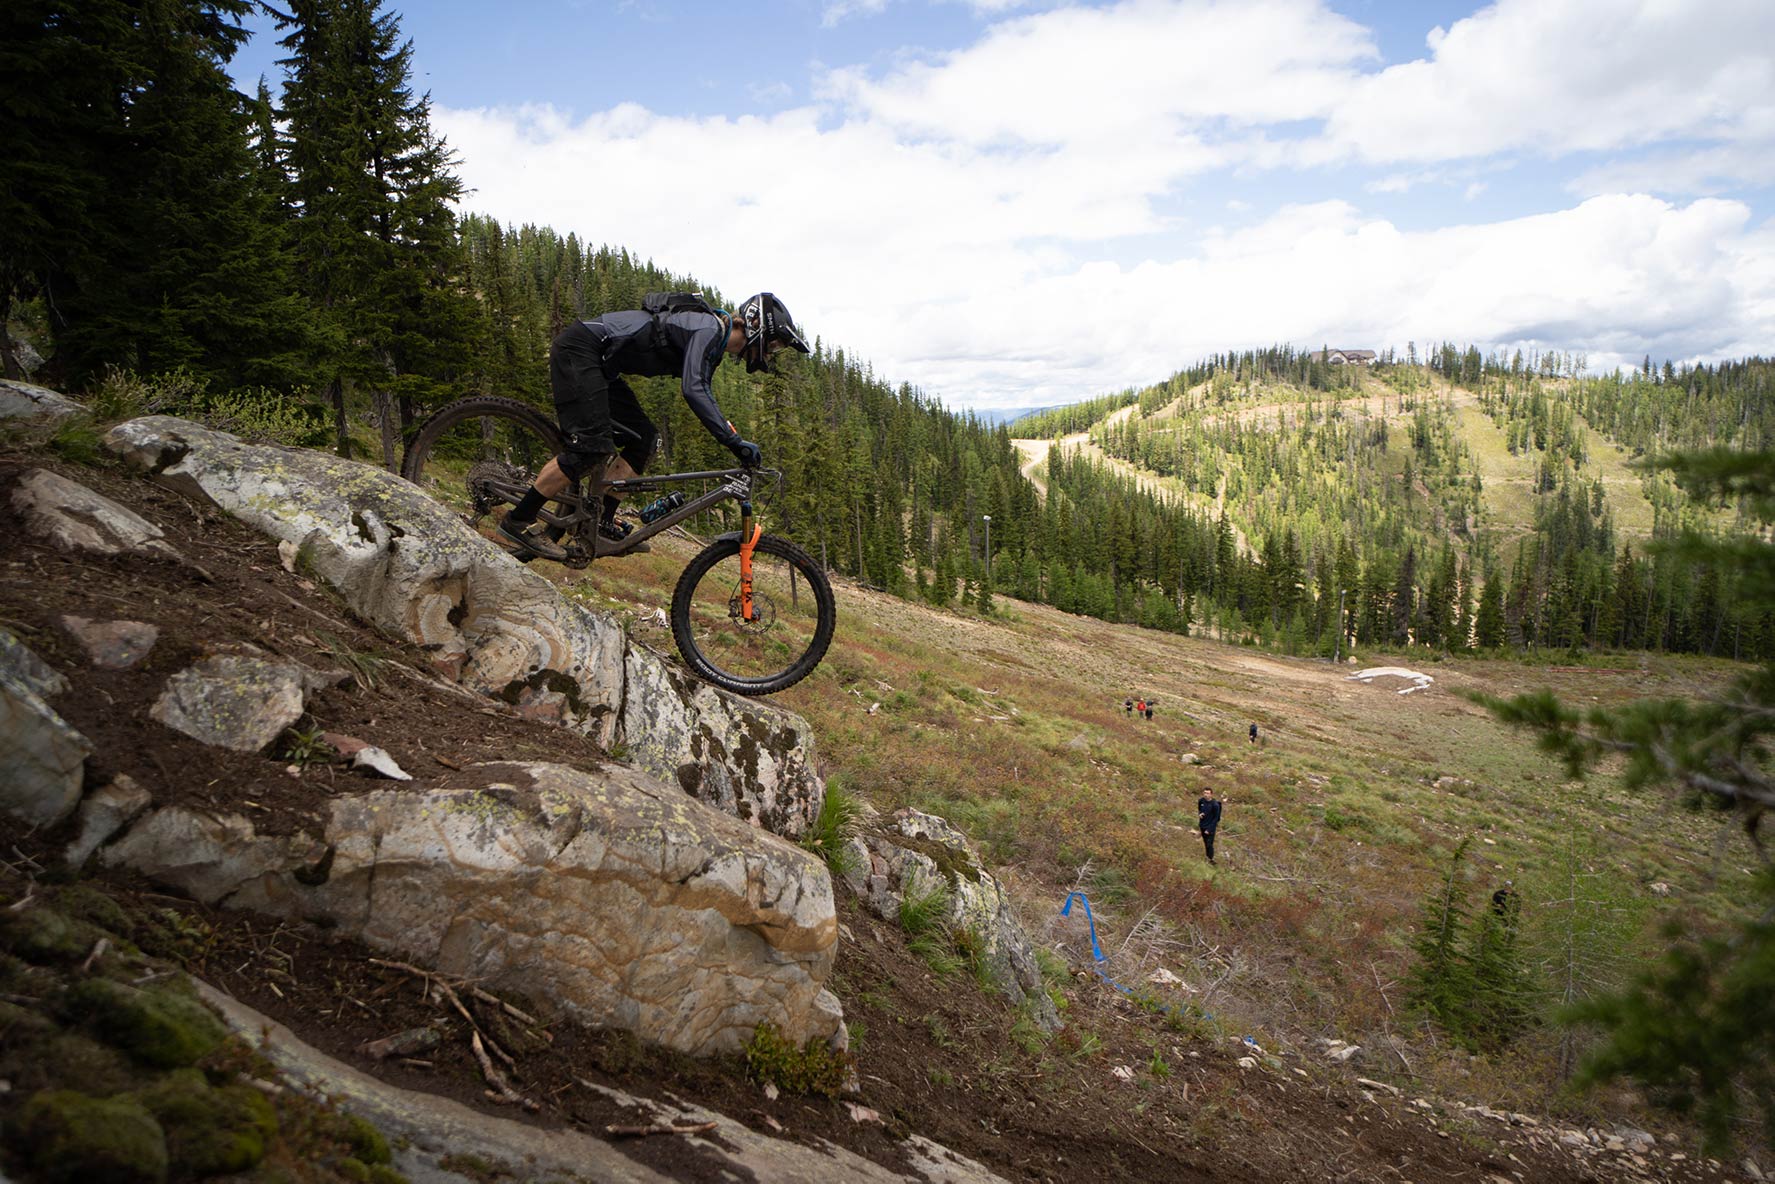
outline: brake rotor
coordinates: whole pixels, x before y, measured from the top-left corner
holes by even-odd
[[[729,608],[731,620],[742,628],[758,633],[766,632],[775,624],[776,614],[773,602],[768,595],[754,591],[752,597],[753,619],[748,621],[743,618],[741,601],[737,591],[730,599]]]

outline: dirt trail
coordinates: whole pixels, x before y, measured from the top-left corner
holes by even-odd
[[[1225,507],[1221,496],[1210,498],[1190,493],[1180,488],[1175,479],[1164,477],[1109,455],[1091,441],[1089,431],[1068,434],[1056,440],[1046,439],[1016,438],[1011,443],[1026,458],[1019,471],[1046,497],[1047,487],[1043,476],[1051,448],[1074,449],[1111,468],[1134,482],[1137,488],[1168,501],[1189,505],[1218,517]],[[1137,408],[1131,404],[1114,412],[1103,420],[1105,426],[1113,427],[1125,422]],[[1234,524],[1235,544],[1243,555],[1256,555],[1248,539]]]

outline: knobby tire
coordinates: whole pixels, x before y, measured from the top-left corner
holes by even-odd
[[[470,419],[491,418],[512,420],[535,433],[557,454],[562,450],[562,441],[557,425],[541,411],[521,401],[500,396],[485,395],[468,397],[446,405],[427,419],[416,429],[406,450],[401,471],[404,478],[416,484],[420,483],[426,463],[434,446],[447,432]]]
[[[673,596],[670,619],[674,640],[685,661],[700,678],[733,693],[751,696],[776,693],[798,683],[816,668],[830,645],[837,619],[834,598],[827,576],[803,549],[778,536],[762,535],[755,546],[754,555],[770,555],[787,562],[806,584],[815,604],[815,628],[806,648],[788,665],[775,673],[748,677],[723,669],[711,647],[705,647],[697,638],[691,613],[700,585],[707,577],[718,581],[712,592],[718,596],[727,575],[710,575],[719,564],[738,555],[741,546],[736,536],[717,539],[692,559],[679,578]],[[715,629],[737,630],[745,627],[731,622],[719,622]]]

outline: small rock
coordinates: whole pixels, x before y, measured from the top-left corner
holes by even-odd
[[[846,1101],[845,1105],[852,1120],[859,1123],[867,1122],[882,1123],[880,1112],[857,1103]]]
[[[127,669],[139,663],[152,649],[158,638],[158,627],[145,622],[126,620],[100,622],[73,615],[62,615],[59,624],[85,648],[89,662],[97,668],[115,670]]]
[[[222,654],[209,657],[173,676],[149,713],[151,718],[204,743],[241,752],[261,752],[304,715],[306,692],[326,683],[324,677],[296,663],[274,661],[246,655]]]
[[[1384,1091],[1393,1096],[1401,1096],[1402,1091],[1397,1087],[1370,1079],[1358,1077],[1357,1081],[1358,1085],[1366,1088]]]
[[[778,1099],[780,1092],[779,1088],[774,1083],[766,1082],[763,1087],[763,1092],[768,1100],[773,1101]]]
[[[352,758],[352,768],[368,770],[386,778],[403,781],[413,780],[411,775],[405,772],[385,750],[372,746],[365,746],[357,751]]]
[[[300,549],[298,545],[288,540],[280,540],[277,547],[282,568],[288,573],[294,574],[296,570],[296,564]]]
[[[1358,1045],[1349,1045],[1344,1047],[1331,1050],[1327,1052],[1327,1059],[1343,1063],[1363,1055],[1363,1048]]]
[[[1149,976],[1147,981],[1154,984],[1164,986],[1181,986],[1185,985],[1182,979],[1164,967],[1159,967]]]
[[[1257,1068],[1258,1062],[1255,1057],[1246,1056],[1238,1059],[1237,1063],[1238,1067],[1244,1070],[1251,1070]]]
[[[1135,1079],[1135,1071],[1130,1067],[1123,1064],[1112,1069],[1112,1077],[1119,1081],[1126,1083],[1132,1083]]]
[[[1747,1157],[1742,1162],[1741,1166],[1746,1175],[1760,1184],[1766,1181],[1767,1177],[1755,1160]]]
[[[1192,752],[1181,755],[1179,759],[1181,764],[1188,766],[1200,765],[1201,759],[1198,754]]]
[[[1661,897],[1668,897],[1671,893],[1672,889],[1668,883],[1661,881],[1651,883],[1648,888],[1653,895]]]
[[[390,1056],[413,1056],[436,1048],[441,1041],[441,1036],[434,1027],[423,1026],[405,1030],[385,1038],[364,1043],[359,1050],[378,1061],[383,1060]]]
[[[84,781],[86,757],[93,752],[93,745],[20,680],[0,670],[0,767],[6,774],[0,781],[0,811],[33,826],[52,825],[69,815],[78,805]]]

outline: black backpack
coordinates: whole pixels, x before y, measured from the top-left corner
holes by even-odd
[[[718,312],[707,303],[700,293],[676,292],[654,292],[644,295],[640,309],[657,317],[663,314],[684,311],[698,311],[713,314]]]
[[[685,311],[694,311],[720,316],[720,311],[710,306],[700,293],[680,292],[654,292],[643,295],[641,310],[653,316],[655,349],[665,349],[668,344],[661,318],[667,314]]]

